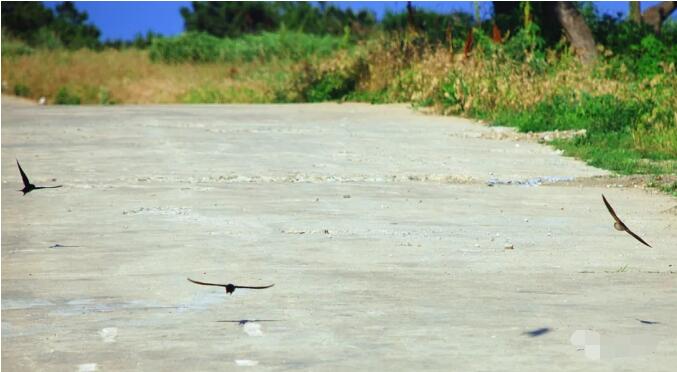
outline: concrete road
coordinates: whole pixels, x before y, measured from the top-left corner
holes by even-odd
[[[563,182],[538,186],[487,184],[490,179],[505,181],[580,179],[607,174],[537,143],[484,139],[493,129],[461,119],[420,115],[403,106],[375,106],[356,104],[185,106],[43,107],[4,102],[2,108],[2,366],[8,371],[104,371],[345,370],[541,371],[672,370],[677,363],[677,211],[675,199],[652,191],[628,188],[603,188]],[[655,248],[646,248],[626,234],[616,231],[600,197],[604,193],[627,224]],[[230,297],[221,288],[192,285],[185,279],[276,286],[263,290],[238,290]],[[60,189],[39,190],[22,197],[16,157],[35,185],[64,185]]]

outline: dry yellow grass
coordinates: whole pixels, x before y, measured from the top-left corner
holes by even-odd
[[[149,59],[146,51],[131,49],[122,51],[110,49],[98,52],[89,50],[69,51],[53,51],[39,50],[30,55],[2,58],[2,72],[3,88],[13,94],[15,85],[20,84],[28,87],[29,91],[28,97],[35,99],[44,96],[52,103],[60,87],[66,87],[79,96],[85,104],[100,104],[102,92],[108,92],[110,98],[113,102],[134,104],[190,102],[191,92],[203,92],[207,88],[218,99],[233,102],[246,102],[272,100],[273,88],[269,82],[286,69],[285,62],[272,62],[262,65],[257,63],[239,64],[172,64],[152,63]]]

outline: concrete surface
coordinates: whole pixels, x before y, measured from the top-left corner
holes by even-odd
[[[521,180],[542,176],[582,178],[607,174],[536,143],[482,139],[482,134],[494,130],[462,119],[419,115],[404,106],[376,106],[353,104],[190,106],[43,107],[8,103],[2,106],[2,366],[9,371],[54,371],[355,370],[572,370],[671,370],[677,363],[677,211],[675,199],[646,190],[572,186],[564,182],[545,186],[485,185],[488,179]],[[650,250],[614,228],[599,195],[603,192],[629,226],[655,247]],[[276,284],[262,291],[238,290],[230,297],[221,288],[192,285],[186,279],[253,285]],[[36,185],[64,184],[64,188],[35,191],[22,197],[15,156]]]

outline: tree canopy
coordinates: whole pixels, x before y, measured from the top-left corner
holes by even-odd
[[[26,41],[31,44],[57,47],[62,46],[74,49],[85,47],[96,48],[101,45],[99,40],[100,32],[97,27],[87,22],[88,14],[77,10],[72,2],[67,1],[57,5],[55,11],[45,7],[41,2],[2,2],[2,22],[3,32]]]
[[[305,2],[192,2],[191,8],[185,7],[181,8],[181,14],[183,18],[186,31],[196,31],[205,32],[218,37],[236,37],[243,34],[277,30],[281,28],[315,34],[332,34],[337,35],[345,32],[345,26],[358,33],[363,32],[375,25],[376,21],[372,13],[364,10],[356,13],[349,9],[345,11],[333,6],[327,6],[323,2],[317,7]]]

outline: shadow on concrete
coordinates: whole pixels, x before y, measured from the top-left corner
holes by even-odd
[[[527,331],[523,333],[523,335],[527,335],[531,337],[537,337],[543,335],[552,331],[552,329],[548,327],[542,327],[544,328],[539,328],[531,331]]]
[[[269,322],[277,322],[282,320],[280,320],[260,319],[262,320],[257,319],[247,320],[249,319],[245,319],[241,320],[219,320],[215,322],[235,323],[237,323],[241,326],[243,326],[248,323]]]

